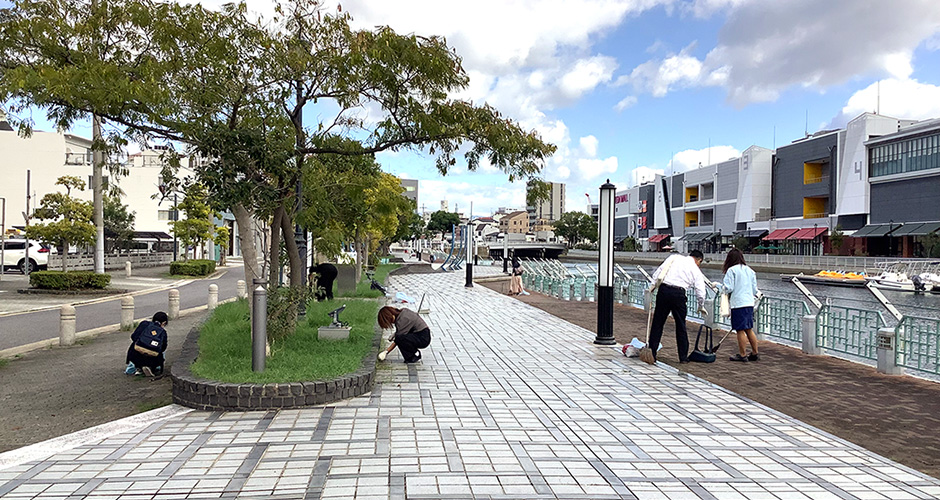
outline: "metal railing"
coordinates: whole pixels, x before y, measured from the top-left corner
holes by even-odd
[[[877,334],[879,329],[887,326],[881,313],[877,311],[830,305],[823,305],[816,317],[816,345],[825,349],[875,361],[877,354]]]
[[[804,301],[800,300],[765,296],[760,302],[756,311],[755,328],[757,333],[794,342],[800,342],[802,338],[802,317],[810,313],[809,308]]]
[[[747,264],[762,264],[782,267],[791,266],[798,266],[823,270],[827,269],[856,270],[872,269],[889,262],[906,262],[937,261],[937,259],[927,259],[879,257],[820,256],[779,255],[763,254],[746,254]],[[618,252],[614,253],[616,258],[634,258],[663,261],[672,254],[665,252]],[[723,253],[705,253],[706,260],[717,262],[723,262],[727,255]],[[598,252],[585,250],[569,250],[569,255],[576,256],[590,256],[596,258]]]
[[[815,184],[828,181],[830,177],[829,175],[820,175],[822,176],[817,176],[804,179],[804,185]]]
[[[895,358],[896,365],[903,367],[940,376],[940,320],[936,319],[908,316],[904,316],[895,328],[897,346]]]

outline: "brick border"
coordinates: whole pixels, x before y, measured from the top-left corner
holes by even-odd
[[[364,358],[358,371],[334,379],[304,382],[258,384],[246,383],[229,383],[200,378],[193,375],[190,368],[198,356],[198,342],[201,323],[191,329],[185,340],[179,357],[169,370],[172,381],[172,394],[174,403],[200,410],[242,411],[298,408],[326,404],[361,395],[372,390],[375,384],[376,360],[382,336],[377,326],[372,348]]]

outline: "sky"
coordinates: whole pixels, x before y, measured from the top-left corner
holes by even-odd
[[[586,211],[587,192],[596,203],[599,186],[608,179],[622,189],[650,179],[657,173],[669,174],[733,158],[752,145],[774,148],[822,129],[839,128],[863,111],[907,119],[940,118],[940,2],[933,0],[529,0],[343,0],[342,10],[352,15],[354,26],[364,29],[386,24],[402,34],[441,35],[457,51],[470,78],[469,85],[453,97],[489,104],[558,147],[541,174],[544,180],[567,183],[567,210]],[[509,183],[507,175],[486,164],[471,173],[461,164],[443,177],[435,170],[433,155],[399,152],[376,155],[387,172],[419,181],[419,209],[438,210],[445,199],[449,209],[467,213],[472,201],[474,216],[488,215],[500,207],[524,208],[524,181]],[[263,14],[271,11],[270,0],[247,0],[249,9]]]

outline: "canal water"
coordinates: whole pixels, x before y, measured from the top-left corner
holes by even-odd
[[[896,324],[896,320],[866,288],[840,287],[823,285],[805,284],[807,289],[813,293],[819,301],[825,304],[828,298],[833,305],[862,309],[869,309],[881,312],[888,326]],[[940,294],[918,294],[888,290],[883,290],[884,295],[902,314],[927,318],[940,318]],[[783,281],[777,273],[758,273],[758,287],[765,295],[784,298],[804,299],[803,294],[790,281]],[[705,276],[713,281],[721,281],[723,275],[719,269],[702,269]],[[643,278],[636,266],[620,265],[633,278]],[[587,263],[583,261],[564,262],[567,267],[581,266],[585,271]],[[652,275],[655,266],[647,265],[643,268]]]

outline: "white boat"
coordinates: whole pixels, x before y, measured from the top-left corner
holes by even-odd
[[[890,262],[879,265],[882,271],[878,274],[869,276],[865,279],[878,289],[914,292],[927,292],[940,293],[940,267],[937,263],[919,262]]]
[[[902,272],[885,271],[876,276],[870,276],[866,277],[867,281],[872,283],[876,288],[883,289],[905,291],[915,291],[915,286],[913,280],[909,278],[906,273]]]

